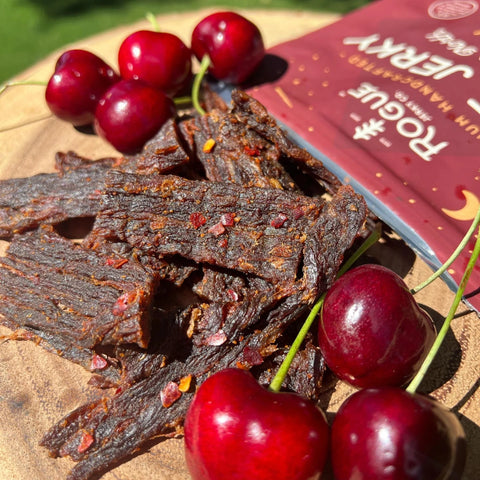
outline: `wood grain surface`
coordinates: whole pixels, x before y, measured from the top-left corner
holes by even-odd
[[[0,340],[0,480],[64,480],[73,463],[68,459],[53,459],[37,444],[45,431],[69,411],[97,395],[95,389],[86,385],[90,375],[81,368],[44,351],[33,343]],[[80,133],[69,125],[52,117],[44,102],[44,88],[40,86],[18,86],[7,89],[0,97],[0,178],[21,177],[54,170],[54,156],[57,151],[73,150],[88,157],[95,158],[117,153],[97,137]],[[468,437],[469,451],[464,480],[480,479],[480,462],[478,456],[480,449],[480,369],[478,355],[480,348],[480,323],[477,314],[466,312],[463,304],[460,309],[464,314],[454,320],[452,329],[420,390],[431,393],[459,415]],[[162,441],[104,476],[104,480],[187,480],[189,476],[184,464],[182,437]],[[296,11],[273,11],[251,10],[242,13],[258,24],[268,46],[299,36],[334,21],[335,15]],[[400,241],[393,237],[375,247],[374,255],[402,275],[411,287],[430,275],[430,270]],[[145,20],[78,42],[75,46],[90,49],[116,66],[116,50],[124,37],[139,28],[149,27]],[[418,294],[418,301],[426,307],[438,323],[446,314],[454,295],[440,280]],[[157,18],[161,29],[175,33],[187,42],[195,24],[212,10],[204,10],[181,14],[166,15]],[[326,390],[321,405],[332,415],[353,390],[337,381]],[[55,53],[18,76],[19,80],[48,80],[59,52]],[[4,252],[7,243],[0,241],[0,254]],[[0,335],[8,335],[9,331],[1,327]]]

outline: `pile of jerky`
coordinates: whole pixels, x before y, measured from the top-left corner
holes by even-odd
[[[56,154],[56,173],[0,181],[0,238],[10,241],[6,255],[0,259],[0,322],[12,330],[11,339],[28,339],[92,372],[91,383],[100,389],[98,399],[74,410],[50,429],[40,443],[54,456],[70,456],[76,463],[68,478],[74,480],[97,478],[149,444],[153,439],[181,432],[182,422],[196,388],[211,374],[228,366],[249,369],[263,384],[269,383],[310,305],[331,285],[346,252],[363,231],[367,214],[366,202],[348,186],[344,186],[315,158],[289,140],[263,106],[242,91],[235,90],[229,106],[213,95],[206,95],[206,115],[184,114],[169,121],[139,154],[122,158],[85,159],[72,152]],[[317,399],[325,363],[311,338],[297,355],[284,386],[313,400]],[[91,219],[90,229],[82,238],[73,240],[62,234],[62,228],[72,220]]]

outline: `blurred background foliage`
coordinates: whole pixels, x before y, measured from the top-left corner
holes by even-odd
[[[144,18],[147,12],[158,14],[194,10],[211,7],[235,9],[251,8],[272,9],[287,9],[346,13],[370,2],[367,0],[191,0],[167,1],[157,0],[0,0],[0,84],[62,46],[108,29],[138,21]]]

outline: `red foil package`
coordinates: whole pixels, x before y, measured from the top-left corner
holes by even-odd
[[[436,268],[450,256],[467,232],[480,205],[480,12],[477,0],[379,0],[344,17],[335,23],[296,39],[271,48],[268,53],[287,62],[286,72],[275,81],[252,88],[249,93],[263,103],[299,144],[324,161],[326,166],[365,196],[372,211],[393,228],[432,268]],[[467,263],[475,240],[474,236],[444,278],[454,290],[460,280]],[[466,299],[478,312],[480,308],[480,266],[476,265],[468,284]]]

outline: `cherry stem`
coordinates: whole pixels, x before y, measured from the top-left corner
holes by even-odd
[[[160,31],[160,27],[156,17],[155,16],[152,12],[148,12],[146,15],[146,18],[152,26],[152,27],[155,32],[159,32]]]
[[[42,121],[46,120],[52,117],[53,115],[51,112],[50,113],[23,121],[19,123],[8,125],[0,128],[0,133],[2,133],[19,128],[20,128]]]
[[[450,327],[451,322],[462,299],[468,281],[480,254],[480,227],[477,233],[477,239],[473,250],[466,268],[464,272],[453,302],[441,328],[428,354],[421,367],[405,390],[411,393],[415,393],[418,387],[421,383],[427,371],[434,359]]]
[[[434,272],[431,276],[411,290],[411,294],[415,294],[427,286],[443,274],[448,268],[457,258],[466,246],[470,238],[477,227],[480,223],[480,208],[479,208],[469,229],[455,250],[452,254],[440,268]]]
[[[0,94],[1,94],[10,87],[16,86],[29,85],[46,86],[48,82],[42,81],[28,80],[22,81],[18,80],[20,81],[7,82],[0,86]]]
[[[189,96],[184,96],[180,97],[176,97],[172,99],[177,107],[182,107],[186,105],[188,105],[192,103],[192,98]]]
[[[269,389],[274,392],[279,392],[293,360],[304,340],[312,324],[322,307],[326,293],[325,291],[316,302],[310,312],[293,342],[279,368],[275,376],[269,385]],[[344,263],[337,273],[337,278],[344,274],[368,249],[378,241],[381,236],[381,225],[377,224],[376,228],[372,232],[352,255]]]
[[[208,55],[204,55],[201,62],[199,72],[195,76],[192,87],[192,101],[193,105],[197,111],[200,115],[204,115],[206,112],[200,104],[199,98],[199,94],[202,81],[211,63],[210,57]]]

